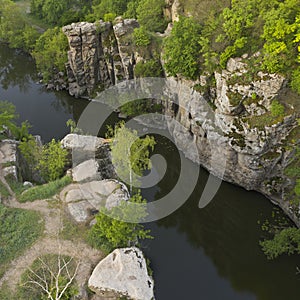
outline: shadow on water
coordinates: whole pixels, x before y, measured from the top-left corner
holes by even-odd
[[[154,240],[146,241],[144,245],[147,254],[152,262],[158,299],[203,299],[207,300],[224,299],[256,299],[263,300],[298,299],[300,280],[300,275],[296,275],[296,266],[300,264],[298,257],[294,256],[290,257],[285,256],[273,261],[268,261],[260,249],[259,242],[264,236],[258,221],[264,221],[271,216],[273,207],[265,197],[255,192],[248,192],[241,188],[224,182],[212,202],[203,209],[198,209],[198,203],[208,177],[208,173],[201,169],[197,186],[188,201],[178,210],[166,218],[145,226],[152,229]],[[175,148],[163,138],[157,146],[157,151],[164,155],[169,167],[163,180],[153,189],[143,190],[143,196],[158,199],[171,190],[176,183],[181,168],[176,165],[179,157]],[[190,168],[198,168],[193,163],[187,160]]]
[[[37,83],[38,80],[34,63],[31,57],[19,50],[15,50],[9,49],[5,44],[0,44],[0,100],[5,100],[13,103],[16,107],[17,112],[20,114],[20,121],[28,120],[32,126],[31,133],[41,135],[44,141],[46,142],[53,138],[61,138],[68,133],[69,130],[66,125],[67,119],[74,119],[76,122],[89,101],[81,99],[75,99],[69,95],[66,91],[47,91],[43,85]]]

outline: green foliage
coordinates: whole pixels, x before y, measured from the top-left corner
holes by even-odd
[[[299,26],[300,6],[300,0],[287,0],[283,2],[275,1],[277,5],[274,5],[267,11],[263,14],[262,18],[264,18],[265,22],[263,29],[264,30],[262,36],[265,39],[264,48],[265,53],[263,66],[270,72],[280,72],[284,71],[292,65],[295,62],[297,54],[295,43],[295,34],[300,32]]]
[[[45,18],[46,21],[51,24],[57,24],[59,20],[60,16],[62,16],[64,12],[67,8],[67,3],[66,1],[58,0],[45,0],[42,8],[43,18]]]
[[[9,133],[13,136],[12,137],[18,140],[26,139],[30,136],[28,131],[31,126],[30,125],[27,121],[21,123],[21,127],[16,125],[16,120],[18,116],[16,112],[15,107],[13,104],[6,101],[1,101],[0,104],[0,129],[4,134],[2,138],[10,137],[8,135]],[[7,132],[7,128],[9,132],[8,133]]]
[[[165,59],[166,59],[165,67],[169,75],[174,76],[178,74],[182,75],[187,78],[191,79],[195,79],[199,75],[200,67],[200,51],[199,36],[201,28],[199,24],[194,20],[192,18],[180,17],[179,21],[174,24],[170,37],[166,38],[164,46]]]
[[[37,30],[28,24],[26,22],[19,8],[13,1],[9,0],[0,0],[0,14],[1,18],[0,25],[0,39],[5,42],[9,43],[11,48],[22,48],[28,51],[31,50],[38,36]]]
[[[297,69],[293,71],[292,75],[291,84],[292,89],[299,94],[300,94],[300,67],[297,68]]]
[[[23,157],[28,165],[31,169],[35,169],[37,165],[41,155],[41,147],[37,145],[37,143],[34,137],[31,136],[31,137],[27,139],[23,139],[20,143],[18,147]]]
[[[117,173],[120,177],[122,181],[128,182],[130,186],[130,192],[132,192],[132,187],[139,184],[138,176],[141,176],[143,171],[149,169],[151,166],[151,161],[149,157],[150,153],[150,149],[152,152],[156,143],[153,137],[148,136],[148,135],[143,138],[139,138],[137,131],[126,128],[124,122],[121,122],[113,128],[109,127],[108,133],[113,137],[111,144],[111,148],[112,162],[115,168]]]
[[[10,194],[8,190],[4,184],[0,181],[0,194],[2,198],[6,198],[10,196]]]
[[[113,22],[116,17],[116,14],[114,13],[108,13],[104,15],[104,21],[107,22]]]
[[[43,147],[39,161],[37,167],[41,172],[42,177],[47,181],[53,181],[57,179],[62,176],[64,171],[67,160],[68,153],[66,149],[62,148],[61,143],[52,139],[52,141],[45,145]]]
[[[137,13],[136,11],[139,4],[139,0],[132,0],[130,1],[129,1],[127,5],[127,9],[123,16],[125,17],[123,18],[132,18],[137,19]]]
[[[137,63],[134,69],[134,73],[136,77],[162,77],[163,75],[163,70],[161,65],[159,61],[155,59],[151,59],[147,61],[142,61]]]
[[[84,15],[90,11],[91,6],[89,1],[65,0],[31,0],[30,4],[31,14],[37,18],[43,20],[47,22],[47,24],[54,25],[66,25],[75,22],[79,21]]]
[[[40,221],[40,217],[38,213],[31,211],[16,209],[7,208],[0,204],[0,279],[6,270],[10,261],[19,256],[28,248],[34,243],[43,232],[43,225]]]
[[[165,5],[165,1],[163,0],[140,0],[138,6],[136,10],[137,16],[137,18],[141,26],[143,26],[149,31],[158,32],[162,32],[165,30],[167,23],[164,17],[163,13],[163,9]]]
[[[65,176],[61,178],[42,185],[33,187],[27,190],[21,194],[18,200],[21,202],[30,202],[41,199],[48,199],[59,193],[62,188],[66,186],[72,182],[72,178],[69,176]]]
[[[93,16],[94,14],[96,20],[101,18],[103,19],[105,15],[109,14],[113,14],[117,16],[122,15],[127,9],[127,3],[130,1],[126,0],[94,0],[92,8],[93,8]]]
[[[133,36],[134,44],[138,47],[144,47],[148,46],[151,42],[151,37],[149,33],[144,26],[140,26],[142,27],[136,28],[134,30]]]
[[[271,111],[271,115],[274,117],[283,116],[285,111],[285,110],[284,106],[280,103],[279,104],[278,100],[273,100],[271,104],[270,111]]]
[[[141,205],[135,206],[128,205],[126,201],[122,201],[121,204],[109,210],[105,208],[102,208],[96,218],[96,224],[91,229],[89,233],[89,242],[93,247],[100,248],[107,253],[116,248],[136,245],[139,239],[153,238],[149,235],[150,231],[143,228],[143,225],[139,224],[147,214],[146,213],[145,206]],[[145,203],[140,194],[137,194],[130,199],[130,202],[140,204]],[[123,222],[122,219],[131,217],[132,223]]]
[[[82,134],[82,130],[81,129],[77,127],[77,125],[75,121],[71,119],[68,119],[66,123],[67,127],[69,127],[70,131],[70,133],[73,133]]]
[[[49,80],[54,73],[65,70],[65,63],[67,62],[67,58],[68,44],[66,36],[62,32],[61,28],[55,27],[56,28],[49,29],[42,35],[39,38],[36,43],[34,50],[32,54],[36,61],[37,66],[39,70],[43,73],[43,77],[45,81]]]
[[[262,249],[266,255],[269,259],[273,259],[285,253],[286,254],[290,255],[295,253],[300,254],[300,229],[294,228],[287,228],[275,234],[274,238],[271,240],[265,240],[260,242]]]
[[[129,117],[133,117],[141,115],[147,113],[153,113],[157,112],[161,113],[162,109],[162,105],[154,103],[151,99],[138,99],[140,100],[131,101],[121,106],[120,111],[124,114]]]

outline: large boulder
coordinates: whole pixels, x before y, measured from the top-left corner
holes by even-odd
[[[96,160],[92,159],[85,161],[78,165],[72,169],[72,173],[73,181],[78,182],[87,180],[96,179],[100,176],[98,172],[99,166],[99,165]]]
[[[109,209],[119,205],[123,201],[127,201],[129,198],[129,193],[125,185],[121,183],[116,180],[101,180],[99,181],[94,181],[82,183],[72,184],[63,189],[60,194],[60,199],[66,204],[66,208],[68,212],[76,222],[81,223],[87,223],[93,220],[94,216],[99,210],[101,207],[105,207]]]
[[[108,299],[113,299],[119,297],[127,297],[134,300],[149,300],[154,299],[154,294],[153,290],[154,284],[152,279],[148,274],[146,261],[141,250],[135,247],[130,248],[116,249],[98,264],[94,270],[89,280],[88,284],[89,288],[97,294]]]
[[[107,139],[100,138],[95,136],[83,135],[76,134],[72,133],[74,134],[69,134],[63,138],[61,142],[63,147],[69,151],[72,158],[73,176],[75,181],[80,181],[85,180],[89,178],[96,179],[103,179],[114,178],[116,177],[113,166],[111,161],[111,157],[109,143]]]

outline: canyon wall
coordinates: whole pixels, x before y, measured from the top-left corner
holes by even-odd
[[[177,78],[165,78],[173,91],[178,90],[178,98],[177,109],[171,100],[165,102],[164,107],[165,114],[173,117],[174,122],[170,121],[169,130],[176,141],[177,145],[189,159],[203,166],[216,176],[222,176],[227,181],[241,186],[248,190],[255,190],[264,194],[281,207],[299,227],[300,223],[299,214],[299,205],[291,204],[290,198],[294,183],[286,174],[286,169],[294,158],[297,133],[297,114],[292,102],[293,95],[286,85],[286,80],[281,75],[258,72],[254,75],[249,67],[251,58],[246,54],[242,57],[228,60],[226,69],[207,76],[202,76],[196,81],[189,81]],[[96,91],[100,91],[109,86],[125,80],[134,78],[134,69],[137,62],[144,59],[134,46],[132,36],[133,30],[139,26],[136,20],[123,20],[119,18],[114,26],[107,22],[88,23],[84,22],[64,26],[63,31],[67,35],[70,47],[67,66],[70,94],[77,97],[86,96],[92,98]],[[284,115],[277,115],[271,110],[274,100],[284,101]],[[208,118],[208,107],[200,103],[209,103],[210,109],[213,113],[213,121]],[[180,88],[183,84],[190,87],[187,93],[182,93]],[[225,175],[219,173],[226,161]],[[177,1],[171,1],[170,7],[177,8]],[[195,153],[191,145],[195,145],[199,151]],[[175,13],[171,9],[170,15],[176,19]],[[253,56],[257,58],[261,54],[257,53]],[[184,126],[184,130],[175,121]]]

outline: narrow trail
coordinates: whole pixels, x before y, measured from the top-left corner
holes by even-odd
[[[32,247],[27,250],[23,254],[12,261],[8,269],[0,280],[0,288],[5,283],[10,289],[15,290],[24,271],[31,266],[35,259],[46,254],[56,254],[67,255],[74,258],[80,265],[76,278],[78,284],[83,285],[87,280],[93,268],[104,256],[100,251],[93,249],[86,244],[80,241],[68,241],[60,238],[60,233],[63,227],[61,219],[62,208],[54,207],[49,207],[49,202],[45,200],[37,200],[33,202],[23,203],[18,202],[14,193],[11,189],[3,175],[1,164],[0,165],[0,181],[5,185],[11,196],[3,204],[8,207],[13,208],[17,208],[36,211],[40,213],[45,224],[44,237],[35,242]]]

